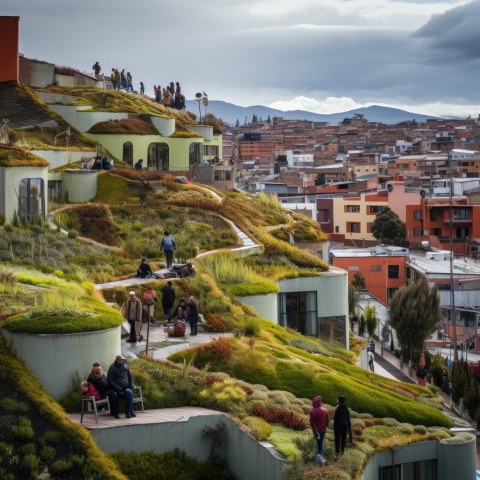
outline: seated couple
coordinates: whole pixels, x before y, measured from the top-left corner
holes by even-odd
[[[117,355],[114,363],[110,367],[107,375],[103,371],[99,363],[95,362],[88,376],[87,382],[83,382],[81,386],[85,396],[94,396],[96,401],[108,397],[111,411],[110,415],[119,420],[118,407],[118,398],[125,398],[125,418],[129,419],[136,416],[133,410],[133,395],[134,381],[133,376],[128,366],[125,362],[126,358],[121,355]],[[101,413],[106,413],[104,408]]]

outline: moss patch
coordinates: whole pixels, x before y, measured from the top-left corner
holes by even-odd
[[[160,135],[160,134],[153,124],[139,119],[125,119],[121,120],[111,120],[97,123],[89,129],[88,133],[93,134],[120,134],[143,135]]]
[[[0,167],[48,167],[49,163],[44,159],[25,150],[18,148],[0,146]]]

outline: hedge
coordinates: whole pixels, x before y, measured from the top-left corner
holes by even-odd
[[[83,316],[57,315],[52,315],[47,312],[40,316],[34,318],[26,317],[23,313],[10,317],[5,321],[4,328],[11,333],[44,334],[61,334],[80,333],[104,330],[120,326],[124,320],[122,314],[92,297],[85,297],[83,300],[83,305],[86,311]],[[90,315],[86,312],[92,312],[95,315]]]
[[[231,296],[248,296],[263,295],[272,293],[276,293],[278,294],[280,290],[277,284],[266,279],[262,280],[258,279],[255,283],[229,284],[218,284],[218,287],[222,290],[229,290]]]
[[[81,455],[83,455],[99,469],[102,479],[109,480],[130,480],[119,472],[113,462],[107,458],[94,442],[89,432],[80,425],[73,423],[60,406],[47,394],[43,390],[43,386],[32,373],[8,346],[5,338],[0,335],[0,371],[5,372],[15,389],[23,393],[34,406],[37,412],[60,431],[65,442]]]

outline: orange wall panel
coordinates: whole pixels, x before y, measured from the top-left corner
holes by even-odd
[[[1,41],[2,45],[0,49],[0,82],[13,80],[18,81],[19,77],[19,57],[18,53],[19,43],[19,17],[14,17],[0,16],[0,23]]]

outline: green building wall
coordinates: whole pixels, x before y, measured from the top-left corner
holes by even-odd
[[[204,140],[204,145],[207,145],[218,146],[218,159],[222,159],[223,155],[222,148],[222,136],[220,135],[214,135],[213,140],[207,141],[209,140]],[[211,160],[216,156],[214,155],[204,155],[204,159]]]

